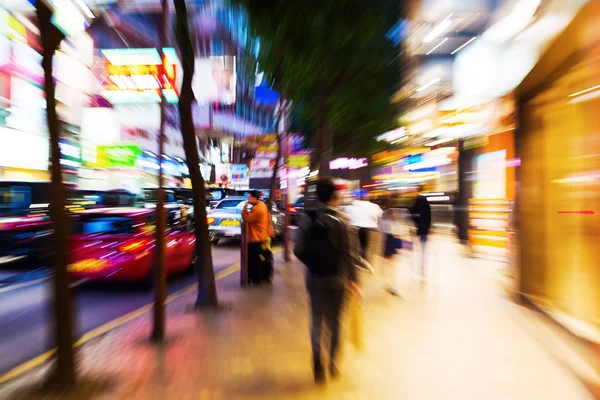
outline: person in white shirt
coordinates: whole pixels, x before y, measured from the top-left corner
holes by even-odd
[[[356,199],[348,206],[344,210],[349,217],[350,217],[351,225],[358,228],[359,239],[361,248],[361,256],[366,259],[370,231],[375,231],[378,229],[379,219],[383,213],[382,209],[378,205],[367,200],[366,196],[363,195],[362,199]]]

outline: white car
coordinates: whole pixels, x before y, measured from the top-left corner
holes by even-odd
[[[218,202],[216,206],[209,211],[207,215],[207,220],[210,238],[213,244],[217,244],[221,238],[239,239],[241,235],[241,228],[242,222],[241,213],[244,205],[247,201],[247,197],[228,197]],[[285,215],[273,204],[273,211],[272,215],[273,225],[276,237],[282,236]]]

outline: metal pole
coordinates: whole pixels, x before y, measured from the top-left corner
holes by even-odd
[[[242,222],[240,241],[240,283],[242,287],[247,286],[248,284],[248,253],[247,230],[247,223]]]
[[[166,287],[165,260],[165,240],[166,220],[164,210],[164,193],[163,170],[162,156],[164,149],[164,127],[166,116],[166,102],[161,88],[159,89],[161,98],[160,107],[161,118],[158,138],[159,144],[158,154],[159,160],[158,193],[158,202],[156,210],[156,255],[154,277],[154,297],[153,320],[153,329],[151,338],[156,341],[163,341],[165,332],[165,309]],[[169,8],[167,0],[162,0],[162,15],[160,27],[160,45],[159,54],[161,54],[164,66],[164,56],[163,49],[166,43],[166,37]]]
[[[284,163],[286,170],[286,192],[284,198],[285,215],[284,224],[284,261],[288,263],[291,259],[290,238],[289,226],[291,221],[290,209],[290,180],[289,175],[288,159],[290,152],[289,120],[290,102],[289,104],[287,100],[283,100],[283,109],[281,113],[283,119],[283,133],[282,142],[284,146],[283,153]]]

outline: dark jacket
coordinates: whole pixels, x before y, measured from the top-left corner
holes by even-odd
[[[333,207],[319,203],[317,206],[317,217],[322,223],[326,225],[329,238],[329,243],[336,248],[342,250],[343,266],[340,270],[340,277],[326,278],[343,284],[349,281],[356,282],[357,278],[357,266],[362,266],[362,260],[357,252],[359,248],[358,236],[356,228],[350,226],[350,221],[346,214]],[[294,253],[297,258],[305,264],[306,254],[312,250],[306,247],[306,238],[313,222],[309,215],[303,214],[299,222],[299,234],[294,249]],[[308,279],[312,278],[309,273]]]
[[[416,199],[414,204],[409,209],[416,227],[418,236],[428,235],[431,227],[431,208],[429,203],[426,197],[419,195]]]

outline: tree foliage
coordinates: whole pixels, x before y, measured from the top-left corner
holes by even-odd
[[[374,136],[394,126],[395,111],[389,103],[397,82],[398,65],[394,61],[398,50],[386,39],[386,35],[398,19],[396,2],[388,0],[287,0],[232,0],[245,6],[249,10],[251,34],[260,38],[261,47],[258,58],[260,67],[265,71],[265,77],[272,86],[285,93],[301,111],[297,116],[307,122],[293,124],[309,128],[308,135],[329,131],[333,134],[334,151],[338,153],[364,155],[373,150]]]

